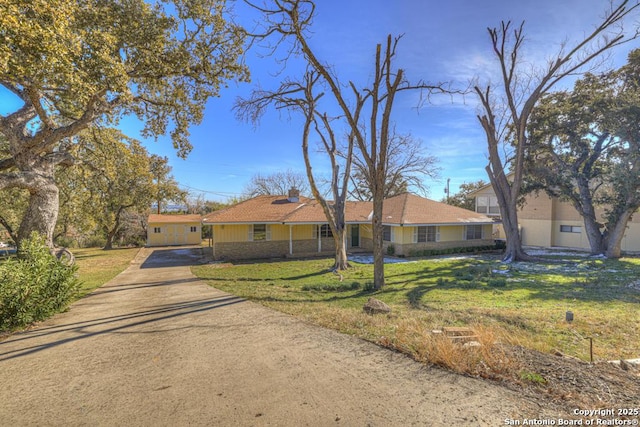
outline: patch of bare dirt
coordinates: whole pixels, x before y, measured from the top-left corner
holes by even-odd
[[[637,407],[640,400],[640,370],[632,365],[624,364],[620,367],[607,362],[588,363],[571,357],[543,353],[517,346],[503,348],[522,370],[518,378],[505,378],[504,383],[508,388],[519,391],[542,405],[555,407],[558,412],[568,413],[578,408],[589,409]]]

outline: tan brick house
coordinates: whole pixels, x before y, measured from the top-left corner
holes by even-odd
[[[305,256],[334,253],[334,243],[332,234],[321,206],[314,200],[298,196],[296,192],[290,192],[289,196],[259,196],[205,216],[202,224],[212,226],[212,245],[215,259],[242,259]],[[415,250],[471,246],[483,246],[494,243],[491,236],[493,220],[487,216],[441,203],[414,195],[406,193],[385,200],[383,217],[385,248],[392,244],[396,255],[410,256]],[[372,203],[349,201],[346,207],[347,239],[348,250],[371,251],[373,246],[371,225]]]

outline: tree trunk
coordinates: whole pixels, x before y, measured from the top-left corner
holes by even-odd
[[[116,214],[115,221],[113,227],[109,228],[105,227],[106,235],[106,243],[102,250],[109,250],[113,249],[113,242],[115,237],[120,229],[120,220],[123,210],[121,207]]]
[[[506,238],[506,244],[505,253],[503,257],[503,262],[509,263],[521,260],[526,260],[529,256],[522,250],[522,241],[518,223],[516,207],[503,210],[502,217],[502,223]]]
[[[106,242],[103,248],[101,249],[105,250],[109,250],[113,249],[113,244],[114,234],[110,232],[108,232],[106,238]]]
[[[37,182],[29,188],[30,194],[29,204],[19,228],[17,245],[19,246],[22,240],[29,237],[33,232],[37,232],[45,237],[45,243],[49,248],[53,248],[53,236],[58,214],[59,206],[59,192],[53,177],[48,177],[43,174]]]
[[[373,247],[374,269],[374,289],[379,290],[383,288],[385,284],[384,267],[383,236],[382,212],[383,208],[383,198],[374,196],[373,203],[372,228],[373,234]]]
[[[335,261],[333,269],[337,271],[340,270],[345,270],[349,267],[347,254],[346,235],[347,235],[346,231],[343,226],[343,228],[337,228],[334,235],[335,249]]]
[[[592,255],[604,254],[606,247],[605,240],[598,223],[596,217],[592,194],[589,183],[591,181],[586,177],[591,175],[591,173],[585,173],[576,177],[576,184],[578,192],[578,197],[573,199],[573,206],[582,217],[590,247],[590,251]],[[592,170],[593,165],[595,158],[582,169]]]
[[[503,261],[509,263],[519,261],[527,261],[532,259],[524,251],[522,247],[522,238],[520,232],[518,218],[517,192],[515,190],[520,187],[522,181],[510,183],[504,173],[494,174],[492,167],[487,166],[486,169],[498,201],[504,231],[506,239],[506,246]],[[492,153],[494,156],[490,159],[497,170],[503,170],[497,159],[496,154]]]
[[[621,258],[621,242],[623,238],[629,221],[630,221],[635,209],[631,210],[628,209],[619,216],[617,221],[608,234],[607,232],[605,239],[605,249],[604,253],[607,258]]]
[[[598,224],[593,217],[583,216],[583,222],[585,226],[585,231],[589,242],[590,248],[590,254],[595,255],[603,254],[606,251],[605,240]]]

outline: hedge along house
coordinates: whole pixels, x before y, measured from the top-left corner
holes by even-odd
[[[299,196],[295,190],[287,196],[259,196],[203,217],[203,224],[212,226],[212,240],[214,259],[243,259],[289,257],[303,257],[315,255],[330,255],[334,253],[335,246],[332,234],[320,204],[314,200]],[[493,244],[491,233],[493,220],[486,216],[406,193],[384,201],[385,250],[391,245],[396,255],[410,256],[417,251],[428,249],[440,249]],[[373,203],[349,201],[346,206],[347,246],[349,251],[373,251],[371,222]]]
[[[148,216],[147,237],[147,246],[164,246],[187,245],[199,245],[202,241],[202,217],[199,215],[174,215],[152,214]]]

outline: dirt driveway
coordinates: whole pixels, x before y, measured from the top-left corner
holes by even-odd
[[[79,426],[377,426],[504,425],[506,418],[520,419],[540,412],[540,408],[509,391],[481,381],[422,366],[403,356],[354,338],[314,326],[209,287],[191,274],[188,265],[199,261],[197,249],[143,249],[129,268],[115,279],[73,305],[71,309],[29,331],[11,336],[0,344],[0,426]]]

